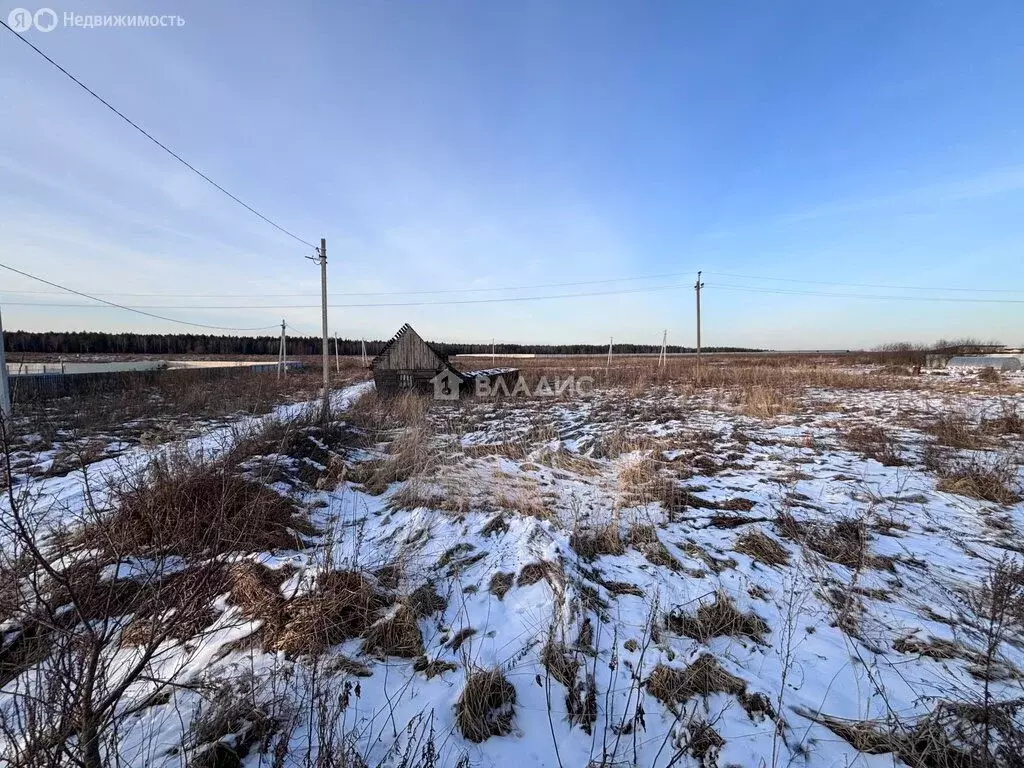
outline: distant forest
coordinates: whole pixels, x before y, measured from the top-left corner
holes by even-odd
[[[198,334],[145,334],[90,332],[36,332],[14,331],[5,333],[5,348],[9,354],[25,353],[84,354],[249,355],[274,355],[278,353],[279,340],[278,336],[229,336]],[[496,354],[602,354],[607,352],[607,345],[581,344],[542,345],[503,343],[495,346]],[[288,336],[287,353],[293,356],[321,354],[321,341],[319,337]],[[445,354],[490,354],[490,344],[466,344],[434,342],[436,348]],[[661,345],[616,343],[613,348],[616,354],[658,353]],[[352,356],[361,354],[361,339],[338,339],[340,355]],[[760,350],[735,347],[703,347],[706,352],[743,352]],[[387,342],[366,340],[367,355],[375,355]],[[668,345],[668,353],[693,352],[694,348]],[[333,338],[330,351],[334,352]]]

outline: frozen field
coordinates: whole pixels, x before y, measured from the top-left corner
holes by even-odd
[[[154,447],[126,442],[62,474],[47,470],[62,444],[17,437],[2,504],[4,560],[0,600],[0,758],[23,764],[414,766],[1017,766],[1024,756],[1024,503],[1024,375],[911,375],[872,367],[779,366],[710,366],[698,388],[690,370],[615,377],[586,395],[435,403],[411,398],[385,403],[364,383],[336,392],[330,425],[301,403]],[[571,372],[536,368],[532,380]]]

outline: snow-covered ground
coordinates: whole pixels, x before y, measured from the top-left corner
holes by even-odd
[[[992,642],[992,596],[982,588],[1003,573],[1020,593],[1022,436],[1007,414],[1024,414],[1019,385],[1002,392],[949,377],[917,389],[807,389],[774,416],[754,418],[736,393],[661,385],[642,392],[600,388],[586,397],[435,403],[416,424],[367,427],[365,413],[348,420],[344,412],[368,385],[353,387],[336,396],[336,418],[355,428],[334,437],[311,432],[317,455],[255,454],[244,465],[254,478],[269,460],[279,469],[272,486],[305,509],[315,529],[299,548],[229,552],[223,561],[257,563],[280,577],[271,610],[248,609],[235,590],[216,596],[208,625],[195,639],[167,640],[156,667],[129,687],[104,755],[130,765],[438,765],[445,766],[894,765],[892,747],[945,702],[998,702],[1024,697],[1024,599],[1007,608],[1000,638]],[[359,629],[335,635],[328,588],[337,575],[359,573],[371,615],[353,618]],[[89,488],[78,473],[59,479],[18,478],[40,504],[69,509]],[[236,425],[189,442],[188,451],[218,456],[267,421]],[[140,469],[153,452],[141,449],[89,468],[90,482]],[[322,605],[325,653],[311,653],[296,637],[310,606]],[[997,471],[1004,484],[988,502],[954,469]],[[850,727],[869,721],[894,738],[883,744],[850,738]],[[0,707],[10,714],[31,664],[0,691]],[[965,417],[954,446],[934,425],[949,415]],[[961,732],[945,746],[978,751]],[[151,697],[161,672],[175,682]],[[7,621],[7,647],[17,639],[19,624]],[[129,658],[139,651],[125,643],[111,651]],[[991,748],[1010,749],[992,727]],[[1019,730],[1020,708],[1008,713]]]

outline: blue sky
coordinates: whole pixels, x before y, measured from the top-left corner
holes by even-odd
[[[308,241],[327,237],[331,294],[490,288],[678,274],[674,277],[548,289],[365,297],[335,295],[331,303],[439,301],[659,287],[656,291],[518,303],[331,309],[331,328],[344,337],[385,338],[406,320],[429,338],[466,341],[578,342],[627,341],[693,343],[693,271],[705,270],[704,343],[785,348],[855,348],[887,341],[968,334],[1023,344],[1024,300],[1024,90],[1024,4],[1009,2],[471,2],[371,0],[311,3],[87,1],[52,8],[81,14],[174,13],[186,19],[183,28],[59,28],[25,35],[136,121],[231,191]],[[298,330],[317,331],[319,310],[267,305],[318,303],[318,272],[304,248],[248,213],[142,138],[6,31],[0,34],[0,261],[84,291],[146,295],[108,297],[131,305],[258,305],[258,309],[156,309],[159,314],[226,326],[270,326],[284,317]],[[76,302],[35,283],[3,271],[0,291],[5,327],[31,329],[188,330],[116,310],[22,306],[26,302]],[[762,290],[990,299],[985,303],[864,299]],[[910,291],[845,284],[998,289],[1003,292]]]

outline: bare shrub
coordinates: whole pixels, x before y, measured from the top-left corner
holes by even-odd
[[[515,712],[516,689],[499,669],[477,671],[468,675],[465,686],[456,704],[456,723],[463,736],[470,741],[480,743],[493,736],[501,736],[510,732]]]
[[[745,614],[739,611],[727,594],[717,592],[713,603],[702,602],[693,614],[685,614],[673,611],[666,614],[665,625],[671,631],[704,642],[718,636],[745,636],[759,642],[770,630],[766,622],[754,614]]]

